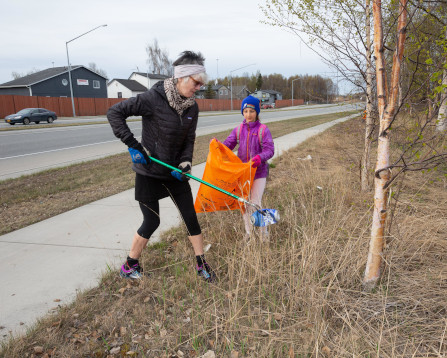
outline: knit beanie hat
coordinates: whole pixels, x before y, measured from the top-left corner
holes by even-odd
[[[258,98],[252,96],[248,96],[242,101],[241,110],[242,115],[245,108],[250,108],[254,109],[257,113],[257,115],[259,115],[260,109],[260,102]]]

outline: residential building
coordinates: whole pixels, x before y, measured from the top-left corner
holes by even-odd
[[[52,97],[71,97],[68,67],[53,67],[10,81],[0,85],[0,94],[5,95],[41,96]],[[71,74],[73,89],[73,97],[86,98],[107,98],[107,78],[81,65],[71,67]]]
[[[167,78],[169,78],[169,76],[157,74],[153,74],[141,72],[134,72],[129,76],[129,80],[134,80],[138,82],[142,85],[149,89],[156,83]]]
[[[109,82],[107,86],[108,92],[108,98],[128,98],[133,97],[146,91],[147,91],[147,87],[143,85],[135,80],[123,79],[114,79]]]
[[[230,99],[230,93],[229,89],[225,86],[221,85],[213,85],[212,87],[211,85],[211,89],[214,93],[214,95],[213,99]],[[206,91],[207,91],[208,85],[204,85],[195,93],[195,97],[200,99],[204,99]]]
[[[274,105],[276,100],[282,100],[282,95],[280,92],[272,90],[258,90],[251,94],[251,95],[257,98],[261,101],[261,104],[269,104]]]
[[[213,99],[231,99],[231,87],[222,85],[213,85],[211,88],[214,93]],[[243,99],[251,93],[246,86],[233,86],[233,92],[232,99]],[[205,85],[200,88],[200,90],[196,92],[196,98],[205,98],[205,94],[208,86]]]
[[[233,86],[232,90],[233,92],[233,99],[241,99],[241,100],[247,97],[251,93],[248,88],[244,85],[245,86]]]

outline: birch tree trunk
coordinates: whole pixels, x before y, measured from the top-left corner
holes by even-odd
[[[447,88],[444,88],[442,92],[441,93],[440,108],[438,113],[437,124],[437,128],[436,126],[437,131],[446,131],[447,129],[447,117],[446,119],[447,113]],[[443,73],[443,77],[442,84],[443,86],[447,86],[447,69],[444,68]],[[447,37],[447,26],[446,28],[446,39]],[[447,62],[447,57],[446,59],[446,64]]]
[[[380,276],[384,239],[384,230],[387,213],[388,188],[383,188],[390,177],[389,165],[390,161],[390,137],[389,139],[390,124],[394,116],[397,104],[399,89],[399,76],[404,47],[405,39],[407,12],[407,0],[400,0],[399,9],[399,16],[397,32],[398,36],[397,47],[393,57],[393,63],[391,77],[391,84],[389,97],[387,93],[386,72],[383,41],[383,30],[382,19],[381,0],[373,0],[374,34],[374,45],[376,65],[376,76],[380,124],[378,140],[377,158],[374,183],[375,187],[373,220],[372,223],[368,257],[364,277],[363,284],[365,289],[369,290],[375,287]]]
[[[374,126],[372,114],[372,75],[371,52],[371,30],[370,32],[371,24],[371,13],[370,0],[366,0],[365,8],[366,12],[366,41],[367,45],[366,52],[366,56],[367,60],[366,65],[366,75],[367,79],[366,88],[366,109],[365,128],[364,151],[361,166],[361,190],[366,191],[369,187],[369,177],[368,173],[370,164],[370,152],[373,128]]]

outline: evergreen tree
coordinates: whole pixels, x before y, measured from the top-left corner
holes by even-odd
[[[258,72],[256,83],[256,90],[260,90],[262,88],[263,82],[263,78],[260,72]]]
[[[210,83],[212,82],[208,83],[206,90],[204,94],[205,98],[208,99],[213,99],[215,97],[215,93],[212,89],[212,84]]]

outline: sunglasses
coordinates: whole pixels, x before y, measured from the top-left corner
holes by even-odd
[[[200,87],[204,85],[204,83],[196,80],[191,76],[188,77],[193,80],[194,84],[194,88],[195,87],[199,86]]]

